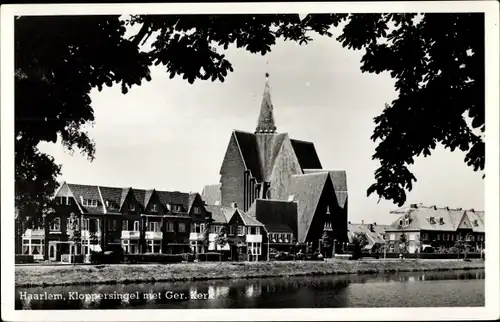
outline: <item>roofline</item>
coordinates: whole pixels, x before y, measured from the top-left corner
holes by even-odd
[[[232,135],[233,135],[235,140],[238,147],[238,150],[240,154],[240,156],[242,160],[245,167],[245,170],[248,170],[252,176],[253,178],[252,172],[248,167],[246,163],[245,158],[244,159],[243,154],[238,140],[235,134],[235,132],[238,130],[233,130]],[[254,134],[246,132],[247,134],[251,134],[254,135]]]
[[[307,176],[318,175],[324,175],[329,173],[326,171],[324,172],[318,172],[304,173],[300,174],[292,175],[292,177]]]
[[[103,198],[102,193],[99,186],[97,186],[97,187],[101,201],[103,206],[104,214],[107,214],[107,209]]]

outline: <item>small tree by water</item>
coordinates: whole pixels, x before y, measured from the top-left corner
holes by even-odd
[[[215,244],[216,248],[220,248],[219,251],[219,257],[221,262],[222,260],[222,248],[228,243],[228,239],[226,233],[226,231],[225,227],[221,227],[223,228],[219,231],[219,233],[216,237],[214,244]]]
[[[362,249],[367,245],[368,245],[368,239],[365,233],[355,233],[352,238],[353,250],[354,252],[353,257],[356,258],[360,258],[362,253]]]
[[[68,219],[67,231],[68,235],[68,239],[71,243],[71,248],[72,246],[75,254],[71,254],[70,256],[73,256],[73,263],[76,264],[76,250],[81,243],[81,233],[80,226],[78,222],[78,216],[77,216],[73,213],[71,213]]]

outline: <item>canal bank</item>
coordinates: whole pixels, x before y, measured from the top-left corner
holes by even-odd
[[[15,287],[22,287],[107,284],[120,284],[154,282],[192,281],[197,280],[259,278],[271,277],[308,276],[344,274],[370,274],[404,272],[460,270],[484,269],[484,260],[473,260],[468,262],[461,260],[407,260],[360,260],[356,261],[334,260],[327,262],[241,262],[231,263],[227,262],[215,263],[211,262],[199,263],[167,264],[138,264],[116,265],[87,265],[73,266],[69,265],[53,266],[36,265],[16,266],[15,271]]]

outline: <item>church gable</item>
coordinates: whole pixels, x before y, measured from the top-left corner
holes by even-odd
[[[236,137],[236,130],[231,136],[220,171],[221,177],[220,181],[221,185],[221,204],[228,206],[235,202],[238,204],[243,204],[243,196],[242,196],[244,181],[244,172],[246,168]]]
[[[298,242],[303,242],[305,241],[320,198],[323,193],[323,191],[328,175],[327,173],[316,173],[318,174],[296,175],[291,177],[290,183],[286,193],[287,197],[287,200],[298,202],[298,216],[297,220],[298,230]]]

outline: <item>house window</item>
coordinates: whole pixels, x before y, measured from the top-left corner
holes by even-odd
[[[114,220],[108,220],[109,230],[112,231],[117,231],[117,220],[113,219]]]
[[[397,238],[395,238],[395,234],[390,234],[389,236],[391,241],[393,241]]]
[[[139,231],[140,230],[139,227],[139,221],[134,221],[134,231]]]
[[[204,233],[205,229],[205,224],[201,223],[203,224],[200,224],[200,233]]]
[[[260,235],[260,227],[256,227],[256,235]]]
[[[152,207],[151,211],[153,212],[157,212],[158,211],[157,208],[157,204],[153,204]]]
[[[136,209],[135,205],[133,204],[129,204],[128,208],[129,208],[130,211],[135,211]]]
[[[153,232],[157,232],[159,231],[158,228],[158,222],[150,222],[149,225],[149,231]]]
[[[178,232],[184,232],[186,231],[186,227],[185,223],[179,223],[178,226]]]
[[[456,235],[452,234],[451,234],[450,238],[451,236],[451,241],[454,241],[455,240],[455,236]]]
[[[239,225],[238,228],[238,236],[243,236],[245,231],[244,226]]]
[[[194,207],[194,213],[197,214],[201,214],[201,208],[199,207]]]
[[[98,201],[95,199],[83,199],[83,203],[82,201],[83,206],[93,207],[97,207],[98,205]]]
[[[128,231],[128,220],[123,220],[122,223],[122,230],[124,231]]]
[[[423,233],[422,236],[423,241],[424,240],[428,240],[428,233]]]
[[[159,240],[148,240],[148,247],[147,252],[150,253],[161,253],[161,241]]]
[[[436,238],[439,242],[441,240],[441,236],[442,235],[438,234],[437,233]]]
[[[229,235],[234,235],[234,226],[230,225],[232,226],[229,226]]]
[[[172,221],[167,221],[166,224],[166,230],[169,232],[174,232],[174,225]]]
[[[51,232],[52,231],[60,231],[60,225],[61,221],[60,217],[55,217],[52,222],[49,228]]]
[[[414,241],[415,239],[415,234],[409,234],[409,239],[410,241]]]
[[[403,226],[403,220],[400,220],[399,223],[400,226]]]
[[[87,230],[89,229],[89,219],[85,219],[85,217],[82,221],[82,230],[86,231]]]

